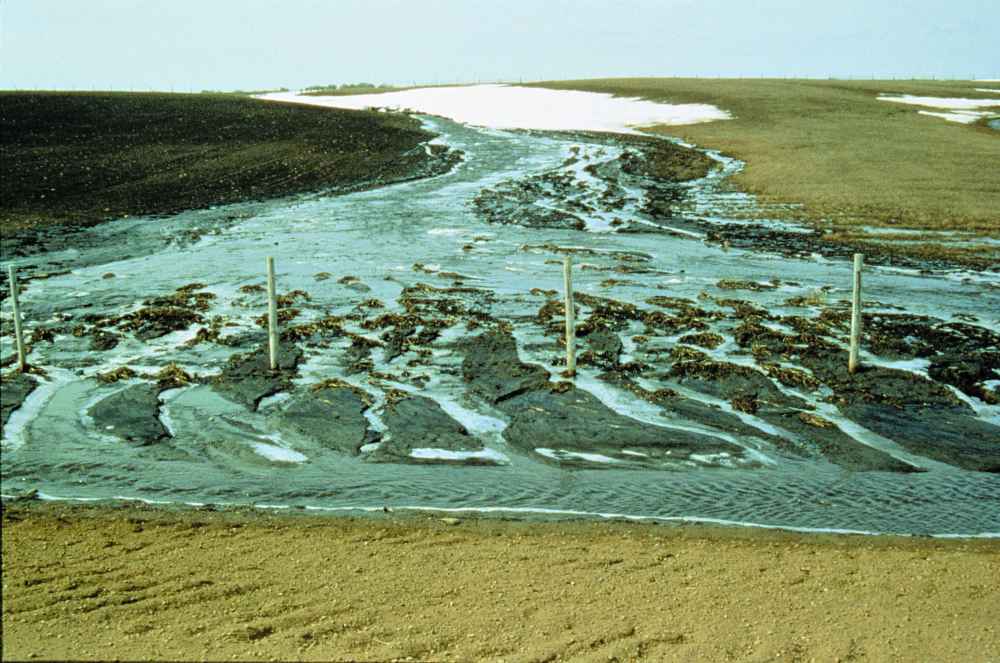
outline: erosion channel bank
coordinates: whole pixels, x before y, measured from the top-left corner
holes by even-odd
[[[726,520],[768,525],[872,531],[979,534],[998,531],[995,380],[997,288],[990,274],[923,273],[875,266],[866,275],[866,372],[852,380],[846,373],[848,263],[797,251],[766,253],[712,240],[708,229],[743,224],[726,216],[725,169],[682,183],[657,179],[643,147],[629,139],[482,129],[424,116],[423,120],[445,144],[468,155],[457,167],[439,176],[342,196],[308,196],[178,214],[157,227],[180,239],[137,257],[116,244],[99,264],[31,281],[22,301],[33,342],[29,361],[45,371],[4,429],[3,492],[9,496],[36,487],[43,496],[279,505],[328,509],[425,507]],[[576,381],[561,380],[560,313],[561,255],[574,255],[581,354]],[[263,256],[277,259],[282,349],[279,371],[268,371],[264,353]],[[94,237],[114,237],[122,221],[94,227]]]

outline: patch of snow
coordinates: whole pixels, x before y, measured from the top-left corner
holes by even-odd
[[[994,99],[976,99],[960,98],[926,97],[907,95],[891,95],[883,94],[878,97],[879,100],[937,109],[941,111],[918,111],[919,114],[941,118],[947,121],[965,124],[971,124],[983,118],[991,116],[994,112],[975,109],[996,107],[1000,106],[1000,98]],[[999,90],[977,89],[982,92],[1000,92]]]
[[[984,117],[991,115],[992,113],[976,111],[962,111],[944,112],[918,111],[918,114],[936,117],[950,121],[965,124],[971,124]]]
[[[879,100],[934,108],[954,110],[982,108],[1000,106],[1000,99],[978,99],[958,98],[926,97],[907,95],[883,95],[878,96]]]
[[[556,450],[548,448],[535,448],[535,452],[541,455],[555,460],[578,459],[596,463],[617,464],[622,461],[599,454],[579,452],[574,452],[563,450]]]
[[[689,458],[690,460],[706,464],[715,465],[732,465],[730,454],[723,452],[712,454],[690,454]]]
[[[258,405],[258,411],[263,411],[268,408],[291,399],[291,393],[287,392],[280,392],[278,393],[261,399]]]
[[[438,396],[434,399],[446,414],[460,423],[473,435],[498,435],[506,429],[507,423],[501,419],[477,412],[465,407],[453,400],[443,396]]]
[[[264,457],[272,461],[289,463],[299,463],[304,462],[309,459],[304,455],[296,451],[282,447],[262,442],[254,442],[252,445],[255,452]]]
[[[656,125],[684,125],[733,118],[728,112],[708,104],[666,104],[631,98],[614,97],[608,94],[502,85],[476,85],[472,86],[424,88],[370,95],[328,96],[304,96],[294,92],[270,93],[258,97],[265,100],[350,109],[388,108],[447,117],[461,123],[499,129],[579,130],[637,133],[634,128]]]
[[[478,459],[489,460],[500,463],[505,463],[510,460],[503,454],[493,449],[487,448],[477,451],[453,451],[444,449],[430,448],[415,448],[411,450],[410,457],[418,459],[451,460],[455,460],[460,461],[465,460]]]
[[[871,234],[882,234],[906,236],[925,234],[930,234],[942,236],[952,236],[960,233],[949,230],[941,231],[910,228],[898,228],[864,225],[859,227],[859,230]]]
[[[917,358],[901,360],[884,360],[875,355],[864,352],[864,362],[882,367],[910,372],[927,377],[927,372],[931,362],[925,358]]]

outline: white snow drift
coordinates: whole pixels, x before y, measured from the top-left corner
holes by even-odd
[[[883,95],[878,96],[879,100],[940,109],[936,111],[917,111],[921,114],[937,117],[950,121],[968,124],[976,121],[981,118],[996,115],[996,111],[984,111],[975,109],[995,107],[1000,107],[1000,98],[992,99],[979,99],[928,97],[908,95]],[[998,92],[995,90],[978,90],[985,92]]]
[[[465,124],[501,129],[584,130],[635,133],[635,128],[656,125],[681,125],[729,119],[733,116],[710,104],[667,104],[589,92],[554,90],[503,85],[476,85],[472,86],[423,88],[376,94],[341,96],[307,96],[292,92],[264,94],[261,99],[351,109],[384,108],[442,116]]]

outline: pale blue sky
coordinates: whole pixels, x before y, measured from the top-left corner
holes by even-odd
[[[0,88],[125,89],[183,90],[287,87],[346,82],[399,83],[635,76],[783,76],[1000,78],[1000,1],[996,0],[801,0],[491,0],[144,0],[0,0]]]

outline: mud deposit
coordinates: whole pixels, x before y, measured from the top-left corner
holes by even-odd
[[[96,226],[78,246],[22,259],[19,265],[29,277],[22,299],[35,371],[30,377],[4,377],[3,495],[38,489],[42,496],[336,509],[442,508],[578,515],[610,514],[853,531],[980,534],[1000,532],[1000,318],[1000,274],[949,270],[939,264],[899,265],[876,256],[865,278],[865,370],[852,377],[846,372],[850,265],[800,226],[735,219],[755,202],[725,185],[739,163],[637,138],[484,130],[426,117],[438,143],[464,152],[464,160],[446,175],[343,196],[308,196],[184,213],[152,225],[125,221]],[[561,258],[574,256],[580,369],[574,381],[563,376]],[[282,347],[278,371],[267,367],[264,268],[267,254],[277,260]],[[7,324],[1,353],[13,352]]]

